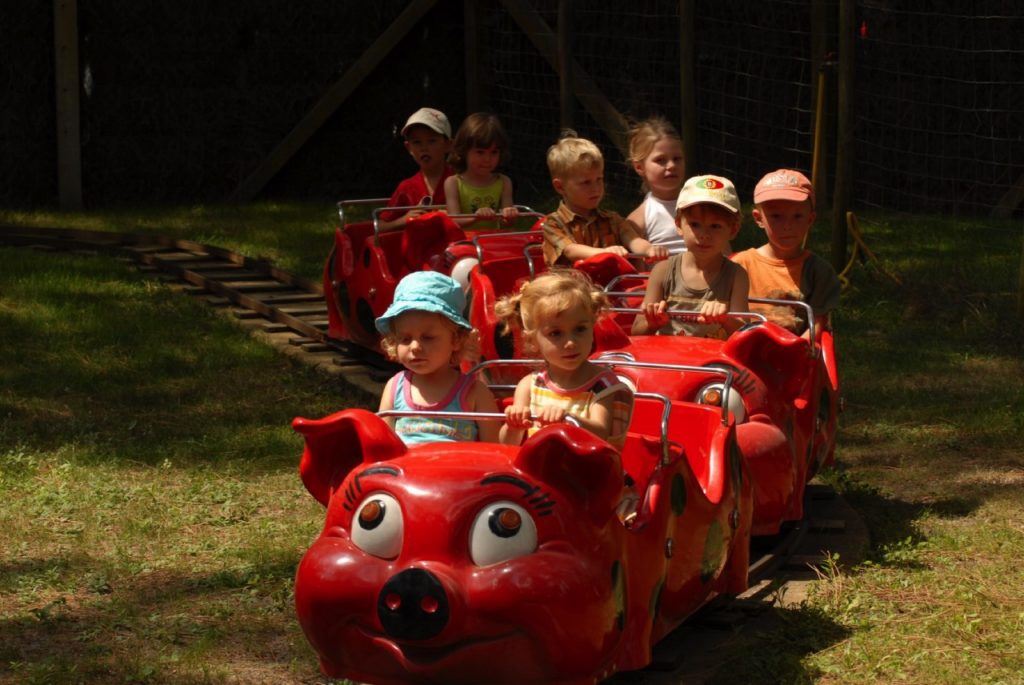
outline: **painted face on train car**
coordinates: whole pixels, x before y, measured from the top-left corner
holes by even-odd
[[[537,447],[543,454],[475,442],[415,449],[409,455],[358,465],[332,490],[324,530],[303,558],[296,578],[296,603],[300,621],[327,674],[382,683],[427,679],[450,683],[554,681],[584,677],[598,670],[622,631],[621,591],[611,572],[618,546],[609,532],[594,522],[610,520],[621,485],[621,469],[572,453],[577,447],[555,437]],[[577,475],[559,464],[575,460],[595,481],[582,490]],[[356,448],[372,455],[376,446],[366,440]]]

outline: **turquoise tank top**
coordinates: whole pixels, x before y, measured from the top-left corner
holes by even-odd
[[[476,422],[471,420],[453,420],[423,417],[400,417],[396,420],[395,433],[408,445],[431,442],[460,441],[474,441],[478,439],[478,428]],[[414,401],[411,394],[410,371],[404,370],[395,375],[393,406],[395,410],[417,411],[465,411],[465,395],[472,383],[473,377],[461,374],[446,398],[433,405],[420,405]]]

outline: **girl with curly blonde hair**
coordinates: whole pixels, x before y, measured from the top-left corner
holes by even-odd
[[[567,415],[573,415],[581,426],[618,448],[622,448],[633,405],[632,391],[610,370],[588,360],[594,345],[594,329],[599,318],[610,305],[603,291],[596,289],[583,273],[572,270],[552,270],[523,285],[517,294],[504,297],[495,304],[495,312],[506,328],[520,331],[525,352],[538,353],[544,362],[543,369],[527,375],[517,384],[512,403],[505,411],[506,422],[501,431],[501,441],[506,444],[520,444],[524,434],[531,434],[544,425],[563,421]]]

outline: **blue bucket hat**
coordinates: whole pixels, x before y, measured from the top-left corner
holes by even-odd
[[[383,335],[389,334],[394,318],[408,311],[425,311],[443,315],[460,327],[471,330],[473,326],[461,315],[466,303],[462,288],[454,279],[441,273],[429,271],[422,271],[409,274],[400,281],[395,291],[393,301],[384,314],[375,320],[376,329]]]

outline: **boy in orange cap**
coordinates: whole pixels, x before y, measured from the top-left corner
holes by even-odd
[[[815,218],[815,199],[813,186],[804,174],[794,170],[779,169],[764,176],[755,187],[753,219],[766,233],[768,243],[736,254],[731,258],[746,269],[750,282],[749,297],[754,298],[787,299],[807,302],[814,311],[814,335],[831,328],[830,313],[838,306],[841,288],[837,275],[830,264],[803,246]],[[775,313],[780,309],[767,307],[769,317],[797,334],[809,335],[806,321],[788,316],[784,318]],[[754,304],[755,308],[764,311],[767,306]]]

